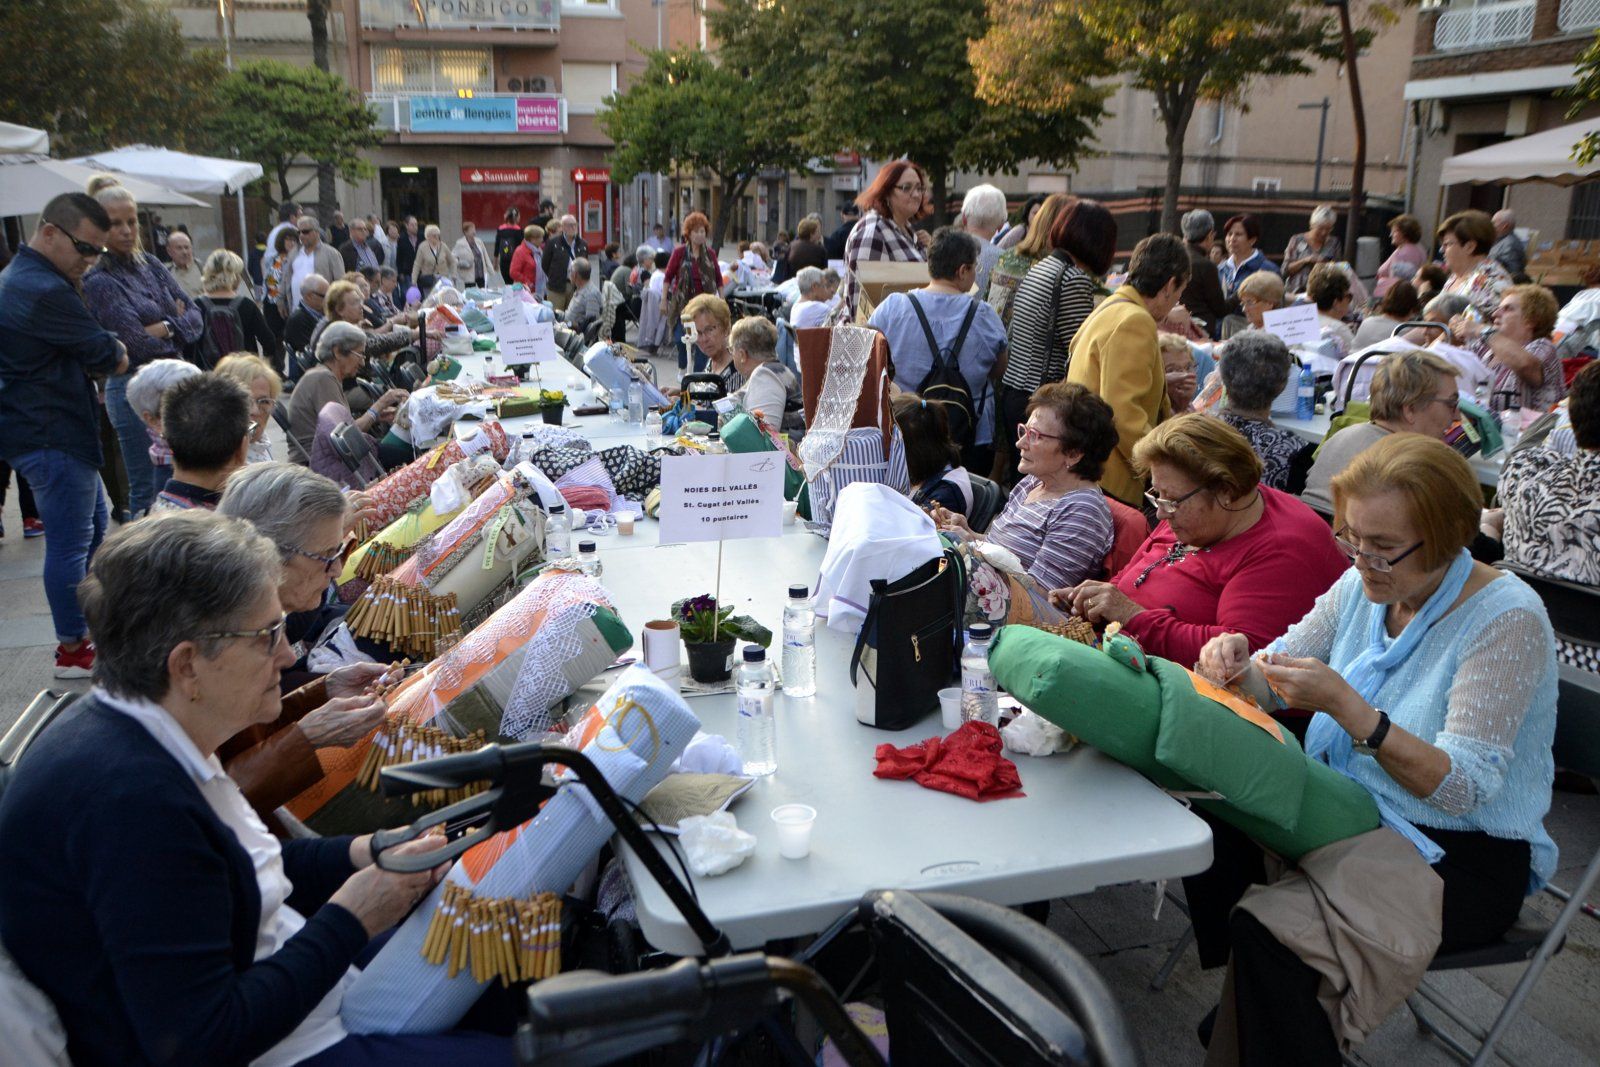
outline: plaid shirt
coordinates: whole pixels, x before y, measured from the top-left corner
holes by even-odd
[[[844,298],[840,305],[843,322],[854,322],[861,287],[856,274],[858,264],[863,261],[923,261],[926,257],[913,232],[896,224],[893,219],[882,215],[875,210],[867,210],[852,229],[846,241],[844,257],[846,266],[844,282]]]

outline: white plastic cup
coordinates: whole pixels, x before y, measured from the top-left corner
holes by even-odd
[[[623,513],[618,516],[617,521],[617,529],[620,536],[633,536],[635,529],[635,516],[631,513]]]
[[[809,855],[811,836],[817,813],[812,806],[801,804],[786,804],[773,809],[771,816],[777,828],[780,856],[789,859],[802,859]]]
[[[653,620],[645,623],[642,638],[645,666],[669,685],[676,686],[681,676],[681,645],[679,624],[673,620]]]
[[[783,525],[792,525],[796,522],[798,502],[785,500],[783,504]]]
[[[959,686],[939,690],[938,697],[940,702],[942,722],[943,727],[947,730],[957,730],[962,724],[961,710],[962,690]]]

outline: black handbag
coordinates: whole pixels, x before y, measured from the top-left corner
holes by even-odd
[[[958,667],[960,628],[967,587],[961,556],[948,547],[944,553],[895,582],[873,580],[867,613],[851,659],[850,679],[856,690],[856,717],[862,724],[896,731],[910,727],[938,708],[938,691],[952,684]]]

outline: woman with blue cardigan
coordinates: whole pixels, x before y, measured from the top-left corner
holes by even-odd
[[[79,592],[98,651],[94,689],[42,735],[20,763],[0,806],[0,940],[23,972],[54,1004],[67,1035],[68,1054],[77,1066],[163,1064],[227,1065],[512,1064],[511,1039],[484,1034],[347,1036],[339,1017],[342,997],[370,940],[400,922],[443,873],[396,874],[373,867],[369,836],[279,842],[269,834],[214,755],[218,745],[248,726],[271,722],[279,716],[279,672],[292,661],[277,593],[282,565],[277,549],[243,520],[194,509],[163,514],[126,527],[103,544]]]
[[[1303,888],[1256,890],[1234,909],[1249,883],[1264,881],[1261,849],[1231,829],[1215,834],[1213,870],[1185,883],[1205,966],[1231,953],[1231,1027],[1243,1064],[1339,1065],[1342,1042],[1362,1036],[1413,990],[1434,950],[1449,952],[1495,941],[1515,922],[1525,895],[1541,886],[1556,869],[1557,848],[1542,824],[1551,802],[1557,673],[1553,632],[1540,597],[1516,577],[1473,561],[1466,547],[1477,534],[1482,493],[1466,460],[1438,439],[1402,432],[1370,446],[1333,480],[1336,539],[1355,565],[1320,598],[1306,617],[1254,661],[1239,635],[1217,636],[1200,652],[1200,670],[1218,682],[1242,676],[1247,690],[1264,680],[1288,706],[1316,711],[1306,733],[1305,750],[1368,790],[1383,824],[1339,857],[1335,879],[1322,874],[1318,891],[1355,892],[1355,900],[1333,900],[1349,927],[1343,937],[1385,950],[1407,941],[1423,947],[1398,968],[1365,957],[1340,977],[1378,998],[1341,1006],[1337,1027],[1318,998],[1334,965],[1318,954],[1302,955],[1304,921],[1263,923],[1296,910],[1258,901]]]

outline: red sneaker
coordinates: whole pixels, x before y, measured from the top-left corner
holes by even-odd
[[[55,679],[78,679],[91,677],[95,659],[95,650],[92,642],[86,642],[75,650],[69,651],[59,644],[56,651],[54,675]]]
[[[23,519],[24,539],[30,539],[45,535],[45,527],[41,520],[37,518],[27,518]]]

